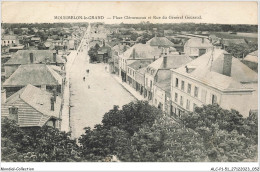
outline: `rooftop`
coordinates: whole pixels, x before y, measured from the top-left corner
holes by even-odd
[[[213,46],[208,39],[202,38],[194,38],[194,37],[190,39],[185,43],[185,46],[190,47],[213,47]]]
[[[161,54],[161,50],[159,48],[153,47],[147,44],[136,44],[129,49],[123,53],[123,56],[127,58],[128,59],[134,59],[132,58],[139,59],[145,59],[149,58],[151,59],[155,57],[153,56],[159,56]]]
[[[148,41],[147,41],[146,45],[147,44],[151,46],[166,47],[171,47],[175,45],[169,40],[165,37],[154,37]]]
[[[254,83],[258,81],[257,73],[253,71],[237,59],[233,57],[232,60],[231,72],[231,76],[227,76],[223,74],[223,68],[224,54],[226,51],[219,49],[214,50],[209,52],[188,63],[186,66],[188,67],[191,66],[194,70],[190,72],[186,73],[186,67],[184,66],[174,70],[172,70],[176,72],[186,76],[197,80],[207,84],[207,85],[223,90],[249,90],[243,86],[242,83]]]
[[[51,63],[55,63],[53,60],[53,53],[56,53],[56,51],[52,50],[20,50],[13,54],[11,59],[10,59],[4,64],[11,64],[9,65],[16,64],[30,64],[30,53],[33,53],[34,61],[34,63],[45,63],[48,58],[50,62]],[[56,55],[56,59],[57,63],[64,63],[64,60],[58,55]]]
[[[27,86],[25,85],[31,84],[36,86],[45,85],[61,85],[62,83],[62,77],[50,67],[44,64],[29,64],[25,65],[20,65],[18,69],[3,83],[3,86],[6,87]]]
[[[50,100],[53,94],[48,92],[29,84],[8,98],[4,104],[2,104],[2,114],[3,116],[7,116],[6,109],[7,111],[10,106],[11,108],[13,103],[20,99],[22,100],[37,111],[41,113],[41,114],[30,113],[30,111],[20,110],[18,114],[18,125],[21,127],[38,126],[42,126],[51,118],[59,118],[59,114],[61,106],[61,98],[57,96],[56,98],[56,102],[54,105],[55,107],[53,112],[51,109],[51,104]]]

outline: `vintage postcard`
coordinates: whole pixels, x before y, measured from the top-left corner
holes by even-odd
[[[223,2],[217,1],[200,2],[156,1],[146,2],[134,1],[130,2],[114,1],[99,2],[89,1],[50,1],[46,2],[30,1],[2,1],[1,6],[1,151],[1,171],[104,171],[108,170],[119,171],[131,170],[148,171],[259,171],[258,146],[258,1]],[[168,162],[163,164],[157,162]]]

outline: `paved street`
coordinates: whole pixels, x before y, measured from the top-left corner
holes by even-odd
[[[72,137],[77,138],[84,133],[83,128],[88,126],[93,128],[95,124],[101,123],[102,118],[105,113],[112,109],[114,105],[122,106],[136,99],[120,85],[109,73],[105,71],[105,64],[88,64],[87,48],[83,46],[84,50],[78,54],[71,68],[71,79],[70,77],[71,85],[71,96],[70,100],[71,108],[71,119],[70,119],[72,131]],[[87,75],[86,69],[90,69],[89,75]],[[85,81],[83,81],[83,76],[87,77]]]

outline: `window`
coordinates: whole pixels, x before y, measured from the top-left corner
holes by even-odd
[[[198,90],[199,92],[198,87],[195,86],[194,95],[194,97],[198,97]]]
[[[206,99],[207,91],[203,89],[202,88],[201,95],[201,101],[204,103],[206,103]]]
[[[10,107],[9,110],[9,114],[18,114],[18,108],[14,107]]]
[[[190,110],[190,100],[187,99],[186,105],[186,109],[189,110]]]
[[[175,87],[178,87],[178,78],[176,78]]]
[[[183,98],[184,97],[180,96],[180,105],[183,106]]]
[[[182,81],[181,84],[181,90],[185,91],[184,90],[184,81]]]
[[[197,106],[194,102],[193,107],[193,111],[194,113]]]
[[[175,102],[178,102],[178,95],[179,94],[175,93]]]
[[[212,104],[216,104],[217,102],[217,96],[213,94],[212,95]]]
[[[188,84],[187,93],[190,94],[191,94],[191,84]]]

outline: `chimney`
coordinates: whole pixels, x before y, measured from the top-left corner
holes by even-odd
[[[33,63],[34,61],[33,53],[31,51],[30,56],[30,63]]]
[[[202,38],[202,43],[204,43],[204,38]]]
[[[135,59],[135,54],[136,56],[135,51],[135,47],[133,50],[133,59]]]
[[[56,51],[56,54],[58,54],[58,48]]]
[[[56,62],[56,53],[54,51],[53,56],[53,62]]]
[[[227,76],[231,76],[231,72],[232,62],[232,55],[229,53],[224,53],[223,69],[223,74]]]
[[[53,95],[54,101],[56,104],[56,98],[57,94],[56,89],[53,89]]]
[[[163,59],[163,68],[166,68],[167,66],[167,56],[164,56]]]
[[[51,111],[54,111],[54,97],[51,97]]]
[[[156,59],[154,55],[154,60],[153,61],[157,60]]]

